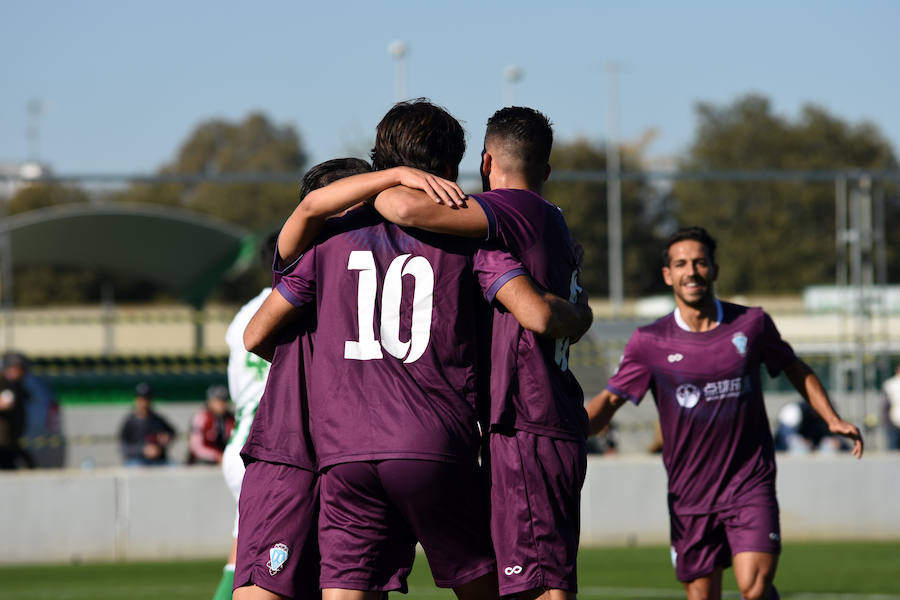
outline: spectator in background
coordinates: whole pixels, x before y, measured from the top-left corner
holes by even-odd
[[[61,468],[64,463],[64,454],[65,448],[61,425],[59,406],[49,386],[41,379],[31,372],[31,363],[24,355],[17,353],[7,353],[3,359],[3,375],[6,380],[22,386],[26,400],[24,404],[25,420],[20,443],[31,466]]]
[[[26,407],[29,397],[23,381],[26,369],[26,359],[21,355],[11,353],[4,356],[3,361],[3,372],[0,378],[0,469],[9,470],[24,466],[33,467],[30,457],[20,445],[20,439],[25,429]]]
[[[825,421],[815,411],[810,404],[804,401],[795,401],[784,405],[779,411],[777,417],[777,426],[774,438],[775,450],[781,452],[785,451],[794,454],[804,454],[815,451],[819,451],[825,453],[849,450],[848,446],[839,438],[831,434]]]
[[[149,384],[141,382],[136,386],[133,412],[128,415],[122,424],[119,435],[121,443],[124,461],[126,466],[158,466],[168,464],[167,455],[167,448],[175,433],[174,428],[161,416],[151,409],[153,393]]]
[[[883,398],[884,402],[883,407],[884,420],[887,436],[887,448],[890,450],[900,450],[900,365],[897,366],[894,376],[886,380],[882,386]]]
[[[228,408],[229,396],[227,388],[221,384],[208,387],[206,407],[194,415],[192,419],[189,445],[188,464],[205,464],[212,465],[221,463],[224,451],[235,425],[235,416]]]

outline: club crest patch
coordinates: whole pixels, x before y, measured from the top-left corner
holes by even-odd
[[[732,338],[732,342],[738,352],[742,356],[746,355],[748,339],[746,335],[741,332],[737,332]]]
[[[279,542],[269,549],[269,560],[266,564],[269,570],[270,575],[274,576],[281,571],[288,558],[289,550],[287,546]]]

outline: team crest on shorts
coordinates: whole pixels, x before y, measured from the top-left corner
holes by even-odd
[[[737,332],[732,338],[732,342],[740,355],[744,356],[746,355],[748,339],[746,335],[741,332]]]
[[[288,558],[289,550],[285,544],[279,543],[271,547],[269,551],[269,560],[266,564],[269,570],[270,575],[274,576],[281,571]]]

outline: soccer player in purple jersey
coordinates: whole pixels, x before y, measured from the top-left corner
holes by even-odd
[[[523,328],[513,315],[497,309],[492,322],[490,452],[493,543],[498,562],[501,595],[521,598],[574,598],[577,591],[576,559],[580,527],[580,493],[586,470],[587,417],[583,405],[583,391],[568,367],[568,339],[550,339]],[[539,196],[550,171],[549,159],[553,136],[549,119],[538,111],[523,107],[508,107],[497,111],[488,121],[480,167],[485,193],[471,196],[466,207],[439,206],[417,191],[397,187],[380,194],[375,205],[388,219],[442,233],[485,236],[509,250],[542,288],[575,302],[581,297],[575,246],[559,209]],[[480,276],[488,285],[487,300],[492,301],[495,287],[524,271],[503,272],[504,265],[499,263],[501,270],[489,267],[480,269]]]
[[[323,556],[322,585],[328,598],[366,598],[381,590],[404,589],[415,539],[422,541],[438,585],[453,587],[459,597],[496,597],[485,506],[479,506],[474,458],[478,443],[475,421],[475,286],[472,242],[401,229],[386,223],[372,210],[360,210],[335,223],[276,290],[271,302],[257,313],[260,321],[279,321],[284,308],[316,299],[319,321],[329,323],[329,332],[319,331],[313,373],[313,391],[312,426],[323,474],[320,538]],[[380,123],[373,160],[377,166],[392,167],[396,160],[421,165],[452,177],[462,153],[448,158],[447,148],[462,147],[462,130],[444,111],[424,102],[400,103]],[[348,283],[357,288],[357,295],[346,294]],[[424,164],[437,157],[444,165]],[[507,260],[498,255],[484,262]],[[380,341],[374,335],[380,321]]]
[[[751,600],[780,598],[772,583],[781,549],[779,515],[775,492],[775,464],[773,442],[762,396],[760,367],[764,364],[771,377],[782,373],[828,424],[830,431],[854,440],[853,456],[862,457],[863,441],[858,428],[838,417],[819,379],[782,339],[771,319],[762,309],[718,301],[712,288],[718,272],[715,256],[716,242],[703,228],[693,227],[677,231],[667,242],[663,256],[663,279],[673,289],[676,311],[651,324],[637,329],[627,344],[619,367],[605,389],[588,404],[591,433],[599,432],[628,399],[638,404],[649,388],[658,408],[663,440],[663,459],[668,475],[671,546],[676,575],[683,584],[689,600],[721,599],[722,570],[733,564],[736,581],[743,598]]]
[[[234,599],[239,600],[270,600],[278,598],[306,599],[319,597],[319,556],[317,547],[318,485],[317,466],[308,428],[307,371],[312,361],[312,342],[316,325],[315,312],[307,311],[283,328],[278,335],[267,339],[255,349],[272,362],[266,386],[241,455],[247,465],[240,496]],[[309,192],[346,176],[372,170],[367,162],[357,159],[335,159],[315,166],[307,172],[301,185],[301,201]],[[283,257],[275,256],[273,284],[277,285],[283,273]]]

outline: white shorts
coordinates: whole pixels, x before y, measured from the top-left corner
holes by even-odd
[[[238,412],[238,420],[231,438],[225,448],[221,465],[226,484],[235,500],[236,506],[239,499],[245,468],[240,453],[248,437],[257,406],[252,406]],[[239,515],[236,507],[233,529],[233,537],[238,538],[238,527]]]

